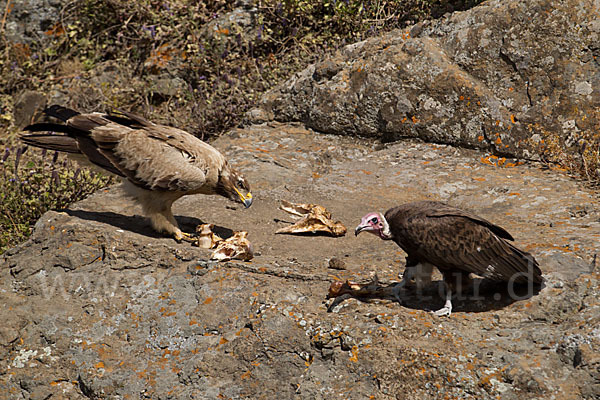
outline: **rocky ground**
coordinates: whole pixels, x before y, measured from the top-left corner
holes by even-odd
[[[62,211],[50,211],[40,219],[30,240],[4,254],[0,283],[0,305],[4,322],[0,328],[0,391],[10,398],[161,398],[249,398],[362,399],[366,398],[591,399],[600,397],[600,277],[594,261],[600,250],[600,214],[596,196],[560,171],[498,158],[474,151],[407,140],[387,145],[315,133],[299,125],[271,123],[234,131],[213,143],[244,171],[252,184],[255,204],[247,210],[218,197],[186,197],[173,207],[182,226],[190,232],[200,221],[214,223],[223,236],[234,230],[248,230],[256,255],[251,262],[209,263],[210,252],[154,234],[138,209],[114,187]],[[327,313],[327,293],[331,281],[350,279],[366,283],[376,271],[383,287],[398,280],[397,273],[403,270],[404,254],[395,245],[364,234],[356,238],[350,233],[365,213],[416,199],[437,199],[471,210],[504,227],[515,236],[517,245],[535,254],[547,281],[542,289],[519,299],[511,299],[504,288],[484,283],[479,292],[457,300],[450,318],[433,317],[428,311],[442,306],[438,280],[419,297],[412,289],[403,295],[403,305],[385,296],[368,300],[348,299]],[[281,199],[322,204],[350,229],[345,237],[274,235],[274,231],[292,220],[276,207]],[[337,269],[328,268],[331,258],[338,258]]]

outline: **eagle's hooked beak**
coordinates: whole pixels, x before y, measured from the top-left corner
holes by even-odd
[[[234,188],[241,200],[245,207],[245,208],[249,208],[252,204],[253,200],[252,195],[249,191],[246,195],[244,195],[236,188]]]

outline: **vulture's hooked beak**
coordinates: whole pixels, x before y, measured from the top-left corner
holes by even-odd
[[[249,191],[246,195],[244,195],[236,188],[234,188],[241,200],[245,208],[249,208],[252,204],[253,200],[252,195]]]
[[[368,225],[364,225],[360,224],[355,229],[355,236],[356,236],[364,230],[369,227]]]

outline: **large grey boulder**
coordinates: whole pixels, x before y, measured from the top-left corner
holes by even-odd
[[[600,22],[597,11],[600,7],[598,0],[548,0],[518,1],[490,0],[468,11],[453,13],[446,19],[421,22],[407,30],[399,30],[344,47],[330,58],[310,66],[264,96],[260,107],[248,113],[250,120],[300,121],[316,130],[329,133],[375,137],[390,141],[405,137],[419,137],[429,141],[492,150],[497,153],[531,157],[544,146],[542,140],[551,137],[575,147],[587,135],[593,135],[600,125]]]
[[[10,11],[6,14],[5,29],[5,33],[7,38],[14,43],[29,44],[33,42],[38,42],[47,40],[52,37],[50,32],[60,19],[60,12],[64,5],[68,3],[66,0],[21,0],[19,1],[9,0],[10,6],[7,8],[7,0],[2,0],[0,3],[0,9],[4,15],[5,9]]]
[[[11,398],[123,399],[128,398],[261,399],[354,399],[439,398],[450,397],[488,399],[579,398],[595,399],[599,397],[600,283],[597,271],[592,272],[594,254],[600,253],[600,212],[594,207],[595,195],[560,173],[540,169],[538,165],[489,165],[484,153],[410,141],[383,147],[351,138],[318,134],[298,126],[274,124],[237,130],[213,143],[249,176],[256,202],[248,211],[217,197],[190,196],[176,202],[174,212],[188,231],[201,221],[215,223],[223,236],[233,230],[247,230],[257,256],[250,262],[213,263],[207,260],[211,252],[157,236],[135,206],[115,187],[96,194],[64,211],[49,211],[38,222],[30,240],[4,254],[0,274],[0,392]],[[485,285],[477,292],[455,300],[455,313],[449,318],[436,318],[428,312],[443,305],[437,272],[434,285],[420,296],[412,289],[403,294],[403,305],[386,296],[364,301],[349,298],[328,314],[326,297],[330,283],[336,279],[366,281],[376,272],[382,286],[397,282],[405,257],[396,245],[372,237],[348,235],[342,237],[274,235],[292,219],[277,208],[280,199],[324,205],[351,230],[368,210],[384,210],[396,204],[417,199],[438,199],[472,210],[510,230],[519,245],[536,255],[546,279],[546,287],[514,299],[500,287]],[[329,269],[331,258],[339,259],[346,269]]]

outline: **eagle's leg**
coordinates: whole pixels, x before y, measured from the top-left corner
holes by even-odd
[[[136,199],[142,207],[144,215],[148,217],[154,230],[172,237],[178,242],[185,241],[195,242],[196,241],[192,235],[185,233],[180,230],[171,210],[172,205],[182,194],[178,192],[164,192],[148,190],[135,185],[128,180],[124,180],[122,186],[126,194]]]
[[[196,244],[198,240],[198,238],[191,234],[179,230],[178,234],[177,232],[173,235],[174,239],[178,242],[184,241],[189,242]]]
[[[154,212],[152,213],[148,213],[152,227],[158,232],[161,232],[173,237],[177,242],[186,241],[193,241],[191,235],[183,232],[179,228],[170,208]]]
[[[181,231],[173,215],[171,208],[173,201],[169,200],[159,203],[152,201],[143,204],[144,212],[149,216],[151,224],[156,231],[164,233],[174,238],[178,242],[185,241],[196,243],[196,240],[193,235]]]

